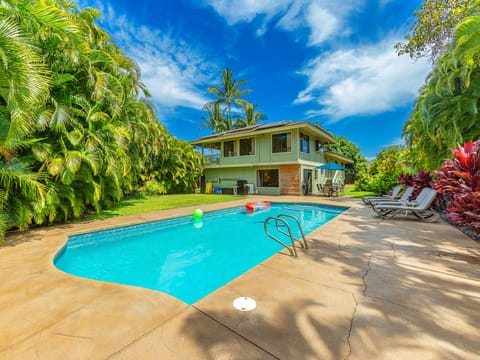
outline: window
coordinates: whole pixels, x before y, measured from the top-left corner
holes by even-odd
[[[240,147],[240,156],[247,155],[254,155],[255,153],[255,143],[254,138],[248,138],[244,139],[240,139],[239,143]]]
[[[223,147],[224,145],[224,157],[232,157],[236,155],[235,152],[235,142],[233,141],[225,141]]]
[[[279,187],[279,170],[277,169],[271,169],[267,170],[258,170],[257,173],[257,181],[258,187]]]
[[[300,133],[300,152],[306,153],[310,153],[310,149],[309,136],[303,133]]]
[[[272,135],[272,153],[289,152],[291,151],[291,134],[289,133],[283,133],[279,134],[276,134]]]

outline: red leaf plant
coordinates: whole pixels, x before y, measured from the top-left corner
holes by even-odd
[[[407,187],[412,186],[414,187],[413,196],[416,197],[420,193],[423,188],[428,187],[432,187],[433,183],[433,178],[430,172],[425,171],[421,169],[416,175],[400,174],[398,179],[399,183]]]
[[[410,174],[405,174],[401,173],[398,178],[398,182],[406,187],[413,186],[413,178],[414,176]]]
[[[451,199],[446,208],[446,215],[453,224],[463,226],[468,226],[480,233],[480,139],[474,142],[470,141],[465,143],[463,147],[459,144],[457,149],[450,149],[454,155],[454,160],[446,160],[440,170],[436,170],[437,179],[433,187],[443,196]]]

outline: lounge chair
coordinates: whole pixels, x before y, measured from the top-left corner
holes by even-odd
[[[364,201],[364,204],[371,207],[375,206],[375,205],[380,203],[397,204],[402,204],[406,202],[412,194],[414,189],[413,187],[407,187],[403,193],[402,196],[396,199],[393,199],[389,197],[381,197],[373,198],[368,201]]]
[[[394,200],[400,198],[399,194],[402,188],[400,185],[394,187],[391,191],[391,196],[390,194],[381,196],[367,196],[362,198],[362,201],[367,205],[371,205],[370,203],[371,201],[375,201],[380,199],[387,200]]]
[[[418,196],[415,201],[410,204],[408,202],[404,204],[379,203],[374,205],[373,210],[384,219],[392,218],[400,214],[407,214],[411,213],[421,220],[428,222],[434,222],[438,220],[439,216],[436,212],[431,209],[431,206],[437,194],[435,190],[430,188],[424,188]]]

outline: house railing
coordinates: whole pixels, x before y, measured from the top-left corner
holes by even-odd
[[[216,154],[214,155],[204,155],[203,160],[204,158],[204,164],[208,165],[211,164],[220,164],[220,154]]]

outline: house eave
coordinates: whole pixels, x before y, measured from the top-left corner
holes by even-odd
[[[346,164],[351,164],[355,162],[351,159],[347,157],[342,154],[330,151],[325,151],[324,153],[326,158],[342,162]]]
[[[279,123],[274,123],[264,129],[258,126],[254,126],[246,128],[233,130],[228,131],[211,135],[194,140],[190,142],[193,146],[197,146],[222,141],[247,137],[252,136],[291,130],[298,129],[307,129],[323,140],[323,144],[335,144],[336,142],[332,135],[318,126],[307,122],[283,122]]]

